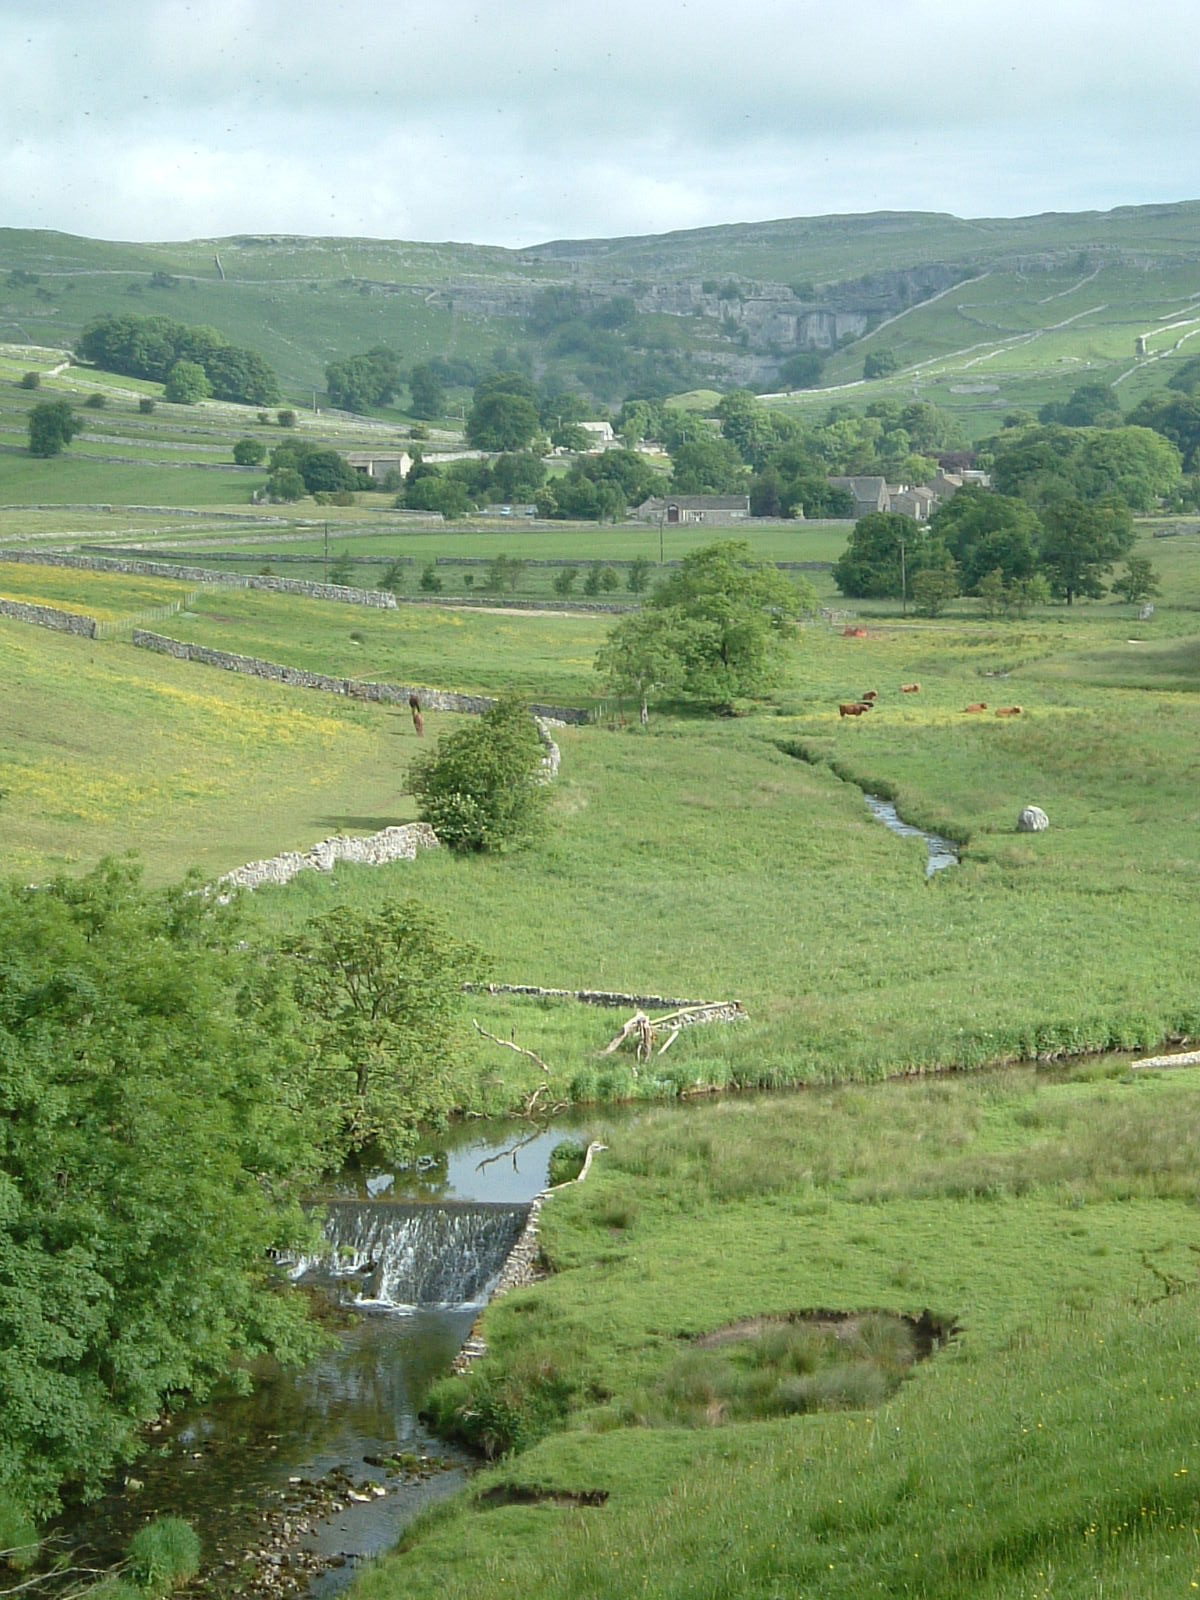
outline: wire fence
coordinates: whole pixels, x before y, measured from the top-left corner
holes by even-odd
[[[97,625],[95,637],[99,639],[110,639],[132,633],[136,629],[143,628],[166,620],[191,607],[200,594],[214,586],[203,584],[190,591],[179,599],[156,607],[145,608],[138,612],[114,619],[100,621]]]

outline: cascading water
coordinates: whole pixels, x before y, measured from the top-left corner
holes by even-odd
[[[441,1204],[335,1201],[326,1206],[325,1234],[330,1253],[296,1263],[293,1277],[328,1275],[355,1283],[357,1301],[387,1309],[481,1305],[523,1229],[529,1212],[528,1204],[474,1202]]]

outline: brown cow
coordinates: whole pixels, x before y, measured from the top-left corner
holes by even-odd
[[[423,737],[424,729],[424,721],[420,705],[419,699],[415,694],[411,694],[408,701],[410,708],[414,729],[417,737]]]
[[[1014,706],[997,708],[994,714],[999,717],[1011,717],[1023,714],[1023,708],[1018,705]]]
[[[839,714],[840,718],[860,716],[871,707],[860,702],[847,704],[839,704]]]
[[[901,692],[905,694],[912,694],[920,692],[920,683],[913,683],[902,686]]]
[[[878,699],[878,692],[873,690],[864,693],[860,696],[860,700],[865,703],[872,703]]]
[[[986,711],[988,708],[986,703],[978,702],[967,706],[963,709],[967,713],[980,713]]]

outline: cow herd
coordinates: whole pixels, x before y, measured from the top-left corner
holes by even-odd
[[[838,705],[839,719],[861,716],[872,709],[878,699],[878,691],[871,690],[863,693],[858,700]],[[995,708],[994,715],[1005,718],[1015,717],[1023,714],[1023,707],[1016,705],[1011,706]],[[975,702],[963,708],[964,714],[975,714],[986,713],[989,709],[987,703]],[[920,683],[901,684],[901,692],[905,694],[920,693]]]

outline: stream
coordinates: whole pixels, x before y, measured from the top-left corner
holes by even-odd
[[[119,1560],[131,1535],[151,1515],[179,1514],[191,1522],[201,1537],[205,1567],[185,1594],[223,1600],[236,1594],[332,1596],[350,1583],[357,1563],[394,1545],[408,1520],[462,1484],[474,1460],[430,1434],[417,1416],[430,1385],[450,1369],[525,1219],[529,1201],[546,1186],[549,1152],[566,1137],[588,1138],[586,1116],[566,1117],[520,1150],[479,1170],[479,1164],[529,1133],[528,1124],[466,1124],[437,1142],[406,1172],[379,1172],[339,1184],[318,1197],[337,1259],[294,1262],[291,1273],[357,1313],[315,1362],[299,1371],[263,1364],[249,1396],[231,1396],[177,1412],[150,1430],[147,1448],[98,1501],[63,1518],[54,1531],[88,1564],[107,1565]]]
[[[904,837],[919,837],[925,840],[928,848],[928,857],[925,874],[927,879],[933,877],[937,872],[959,864],[958,848],[949,840],[905,822],[899,816],[893,803],[871,793],[864,793],[864,798],[873,815],[891,831]]]

